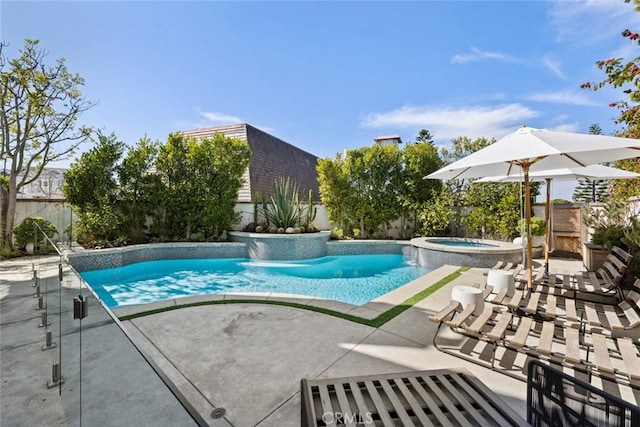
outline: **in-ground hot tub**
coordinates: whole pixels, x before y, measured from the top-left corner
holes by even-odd
[[[410,241],[411,246],[410,251],[412,260],[420,265],[428,268],[435,269],[445,265],[468,266],[472,267],[489,268],[495,265],[498,261],[509,262],[516,264],[522,262],[522,247],[516,244],[501,241],[478,239],[446,237],[428,237],[426,238],[415,238]]]

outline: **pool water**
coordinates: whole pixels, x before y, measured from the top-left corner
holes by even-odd
[[[473,241],[461,240],[455,240],[440,240],[434,241],[431,243],[439,244],[447,246],[462,247],[498,247],[498,245],[491,244]]]
[[[243,258],[217,259],[185,259],[142,262],[116,268],[88,271],[80,274],[109,307],[146,303],[187,296],[218,293],[241,292],[270,292],[296,294],[335,300],[357,305],[362,305],[403,285],[429,272],[429,269],[411,263],[402,255],[344,255],[297,261],[259,261]]]

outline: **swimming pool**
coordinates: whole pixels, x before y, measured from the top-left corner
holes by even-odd
[[[81,276],[94,290],[107,306],[112,308],[126,305],[146,303],[187,296],[217,293],[242,292],[268,292],[296,294],[335,300],[357,305],[362,305],[403,285],[427,273],[432,270],[411,263],[401,254],[386,255],[354,255],[332,256],[307,260],[289,261],[258,261],[245,258],[189,259],[161,260],[136,263],[121,267],[81,272]]]

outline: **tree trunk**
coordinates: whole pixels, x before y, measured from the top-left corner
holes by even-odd
[[[6,215],[3,216],[4,219],[3,224],[3,241],[5,246],[13,250],[13,237],[12,235],[14,226],[17,194],[17,176],[11,172],[9,179],[9,188],[7,193],[6,210]],[[3,200],[2,205],[3,213],[4,215],[5,201],[4,197],[5,193],[3,190]]]
[[[8,224],[7,222],[8,214],[9,201],[9,197],[7,189],[0,185],[0,221],[1,225],[0,232],[2,247],[10,247],[9,245],[4,243],[6,241],[5,237]]]

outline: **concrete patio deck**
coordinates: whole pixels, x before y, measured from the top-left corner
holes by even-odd
[[[137,318],[123,323],[127,331],[173,382],[205,420],[212,426],[298,426],[300,421],[300,379],[363,375],[456,367],[466,367],[519,414],[526,417],[526,388],[524,383],[440,352],[431,343],[437,326],[428,320],[429,316],[448,304],[452,286],[486,281],[481,270],[473,268],[378,329],[335,317],[298,308],[254,303],[220,304],[185,308]],[[44,384],[51,374],[49,356],[41,350],[42,339],[33,332],[39,316],[32,308],[27,312],[24,307],[34,305],[30,280],[30,260],[12,260],[2,262],[0,290],[0,370],[2,377],[0,388],[0,425],[67,425],[62,401],[56,389],[48,390]],[[136,420],[136,425],[188,425],[189,421],[171,416],[159,408],[138,407],[144,416]],[[580,261],[551,259],[551,270],[575,272],[584,269]],[[126,425],[132,422],[125,413],[112,412],[106,425]],[[117,357],[117,348],[105,347],[99,357]],[[114,382],[108,386],[115,395],[123,392],[121,384]],[[224,414],[222,418],[212,418],[211,413]],[[136,406],[135,395],[128,405]],[[129,372],[135,382],[135,370]],[[91,376],[91,370],[82,375]]]

